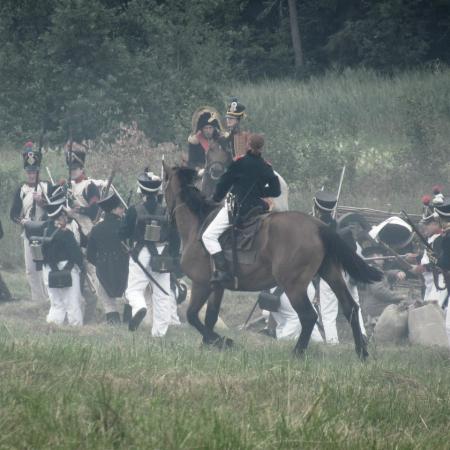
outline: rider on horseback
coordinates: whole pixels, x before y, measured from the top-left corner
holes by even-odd
[[[242,217],[255,207],[260,207],[263,211],[267,211],[268,205],[262,198],[269,197],[278,197],[281,193],[279,180],[272,168],[261,156],[264,140],[263,136],[258,134],[252,134],[248,141],[247,153],[233,162],[219,180],[213,198],[214,202],[222,202],[230,189],[235,198],[235,204],[238,209],[237,214]],[[228,271],[228,265],[218,239],[231,224],[227,205],[224,205],[202,235],[204,245],[213,258],[216,270],[210,282],[221,283],[231,281],[232,278]]]

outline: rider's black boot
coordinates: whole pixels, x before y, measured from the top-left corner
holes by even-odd
[[[232,281],[233,279],[232,275],[229,272],[228,264],[226,260],[223,251],[217,253],[212,256],[214,262],[215,270],[211,279],[211,283],[226,283]]]

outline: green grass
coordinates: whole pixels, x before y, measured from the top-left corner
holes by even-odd
[[[0,306],[0,448],[59,448],[198,449],[373,448],[430,449],[449,448],[448,436],[450,411],[450,359],[448,354],[436,350],[419,348],[371,348],[372,358],[365,364],[358,361],[351,345],[328,347],[321,345],[311,346],[306,358],[301,361],[291,358],[292,343],[281,343],[247,332],[228,331],[240,345],[235,351],[219,352],[200,348],[200,337],[188,326],[171,329],[165,339],[152,339],[147,326],[132,335],[123,327],[109,328],[105,325],[75,329],[45,325],[46,307],[23,301]],[[225,302],[231,309],[235,300],[229,296]]]

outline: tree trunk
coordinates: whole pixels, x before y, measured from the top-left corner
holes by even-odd
[[[295,60],[295,66],[296,72],[303,67],[303,53],[300,35],[298,22],[298,18],[296,0],[288,0],[290,27]]]

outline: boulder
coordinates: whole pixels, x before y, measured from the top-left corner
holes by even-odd
[[[418,344],[428,346],[436,346],[449,348],[449,342],[446,334],[444,312],[437,304],[432,303],[428,303],[423,306],[409,310],[408,320],[409,338],[410,344]]]
[[[404,304],[394,304],[386,307],[378,319],[374,331],[374,335],[376,342],[390,344],[399,344],[408,338],[408,310]]]

